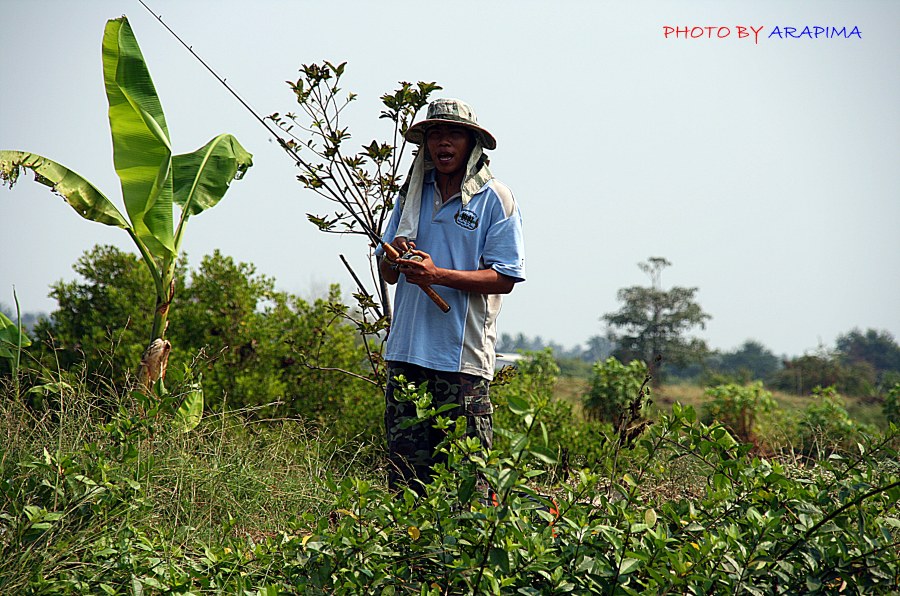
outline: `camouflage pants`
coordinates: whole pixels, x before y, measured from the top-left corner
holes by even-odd
[[[442,414],[448,417],[466,416],[466,435],[478,438],[485,449],[491,449],[493,441],[492,414],[493,410],[488,393],[489,381],[485,378],[463,373],[436,371],[407,363],[389,361],[385,416],[389,464],[388,469],[388,484],[393,489],[405,484],[417,491],[422,490],[419,481],[425,483],[430,482],[432,466],[447,459],[441,454],[435,452],[445,435],[445,431],[433,428],[432,421],[421,422],[406,428],[399,428],[403,422],[416,416],[416,405],[408,401],[400,401],[394,396],[397,389],[396,376],[403,375],[407,382],[418,386],[424,382],[433,399],[433,407],[438,408],[443,405],[454,404],[459,407]]]

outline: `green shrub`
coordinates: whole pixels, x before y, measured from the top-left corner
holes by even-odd
[[[773,411],[777,407],[770,392],[764,390],[762,382],[757,382],[748,385],[724,384],[706,389],[705,393],[710,399],[704,406],[704,422],[709,423],[716,421],[724,425],[742,441],[756,443],[758,438],[758,422],[759,416]]]
[[[354,329],[332,311],[332,304],[340,301],[340,288],[333,286],[326,297],[310,301],[275,290],[275,280],[258,274],[251,264],[237,262],[217,251],[203,258],[198,269],[189,273],[183,263],[177,272],[171,330],[168,336],[173,343],[167,382],[178,383],[185,366],[202,373],[207,406],[213,410],[253,408],[256,416],[299,416],[324,422],[343,416],[361,399],[368,404],[378,388],[341,371],[364,376],[367,356]],[[110,246],[99,246],[84,254],[74,266],[81,280],[55,283],[51,294],[59,303],[59,308],[33,331],[35,340],[29,351],[47,370],[82,368],[92,389],[102,394],[104,383],[127,388],[130,377],[136,372],[151,323],[147,309],[137,307],[153,289],[149,274],[136,256]]]
[[[590,419],[596,419],[616,425],[625,413],[630,403],[637,398],[647,377],[648,371],[646,364],[638,360],[632,360],[627,366],[618,361],[614,356],[603,362],[598,362],[594,364],[588,392],[584,397],[583,403],[585,415]]]
[[[812,395],[815,402],[806,407],[798,423],[798,450],[805,455],[821,458],[836,452],[847,452],[860,437],[860,432],[867,430],[852,419],[847,411],[843,397],[830,385],[824,388],[814,387]]]
[[[598,421],[585,421],[569,402],[555,397],[553,392],[560,370],[555,361],[550,348],[541,351],[524,353],[525,357],[518,362],[512,375],[502,374],[498,375],[499,382],[491,386],[491,398],[495,407],[494,426],[498,428],[507,428],[515,423],[516,417],[507,406],[510,400],[542,400],[541,419],[548,436],[548,445],[559,460],[559,465],[553,472],[564,476],[570,468],[589,467],[602,456],[603,433],[611,431],[609,425]],[[498,438],[498,447],[509,444],[501,434]]]
[[[677,404],[636,440],[624,458],[616,441],[600,442],[602,468],[574,469],[566,481],[547,474],[558,464],[545,416],[549,406],[546,396],[506,395],[502,447],[485,453],[476,439],[466,438],[464,421],[426,415],[448,434],[442,446],[448,457],[420,498],[411,489],[392,494],[380,478],[324,436],[292,431],[293,421],[244,421],[240,415],[211,415],[190,433],[173,430],[168,414],[147,415],[128,396],[118,396],[122,407],[108,422],[97,421],[84,385],[73,386],[61,419],[38,419],[0,384],[0,432],[8,440],[0,464],[0,593],[63,594],[131,593],[328,594],[468,594],[819,593],[890,594],[900,580],[899,523],[900,475],[889,435],[850,455],[802,467],[748,456],[750,445],[738,445],[723,426],[698,423],[694,411]],[[487,500],[475,487],[479,478],[487,479],[494,492]],[[681,466],[678,486],[667,485],[674,466]],[[544,377],[539,371],[531,382],[539,388]]]
[[[883,406],[883,415],[888,422],[893,424],[900,425],[900,383],[896,383],[887,393]]]

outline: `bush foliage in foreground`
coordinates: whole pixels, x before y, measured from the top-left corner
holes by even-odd
[[[61,409],[41,417],[5,388],[0,428],[9,447],[0,461],[0,593],[350,594],[565,593],[890,593],[900,580],[900,477],[895,450],[898,430],[858,448],[855,455],[834,456],[811,467],[749,456],[750,446],[738,444],[724,427],[699,424],[693,411],[676,406],[627,448],[611,431],[595,436],[602,457],[590,468],[571,470],[566,480],[551,480],[557,457],[542,418],[552,405],[546,394],[506,394],[508,414],[502,449],[480,454],[478,445],[463,438],[464,425],[437,415],[434,422],[449,431],[445,447],[450,457],[423,498],[386,493],[381,476],[353,462],[353,452],[288,421],[251,425],[239,415],[217,415],[187,434],[171,424],[177,390],[163,402],[109,395],[100,402],[125,404],[103,416],[91,407],[97,397],[72,384]],[[497,495],[491,500],[475,490],[477,474],[487,478]],[[434,416],[426,395],[418,404],[423,417]]]
[[[203,258],[196,270],[189,271],[184,263],[176,272],[176,292],[168,337],[173,343],[166,382],[180,382],[186,366],[201,380],[209,409],[261,408],[259,415],[300,416],[314,420],[336,419],[350,408],[354,414],[341,421],[349,433],[362,433],[372,421],[358,403],[370,404],[380,393],[375,385],[347,376],[336,369],[367,375],[366,353],[354,329],[333,312],[332,305],[340,301],[340,289],[334,285],[326,296],[310,301],[275,289],[275,280],[257,273],[252,264],[241,263],[217,251]],[[74,266],[80,280],[55,283],[51,294],[60,307],[31,333],[33,344],[21,359],[30,369],[82,371],[93,389],[107,385],[124,386],[140,362],[152,316],[139,307],[153,291],[150,276],[137,257],[111,246],[98,246],[82,255]],[[47,374],[30,374],[23,384],[39,383]]]

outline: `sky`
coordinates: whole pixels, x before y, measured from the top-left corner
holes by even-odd
[[[673,263],[661,274],[662,287],[697,287],[696,300],[712,318],[696,334],[716,349],[732,350],[751,338],[779,355],[809,354],[855,328],[885,330],[900,338],[900,26],[900,3],[889,1],[726,2],[476,1],[331,1],[263,2],[147,0],[149,5],[261,114],[297,109],[286,80],[297,80],[300,65],[325,60],[348,63],[343,86],[359,96],[344,115],[359,146],[389,133],[377,98],[403,81],[435,81],[444,88],[436,96],[462,98],[474,106],[481,124],[499,140],[490,167],[514,192],[525,221],[527,279],[504,302],[499,332],[541,337],[571,348],[607,331],[601,317],[620,308],[618,289],[651,282],[637,264],[658,255]],[[296,170],[265,129],[135,0],[0,0],[3,27],[0,36],[0,148],[32,151],[58,161],[92,181],[125,212],[112,159],[100,50],[106,20],[128,15],[162,101],[176,153],[193,151],[221,132],[233,133],[254,156],[254,165],[216,207],[190,220],[183,245],[192,268],[216,249],[276,279],[277,288],[308,298],[322,295],[333,282],[349,292],[353,284],[337,255],[343,254],[361,269],[367,251],[362,238],[321,234],[306,219],[306,212],[324,213],[333,207],[295,181]],[[29,176],[11,191],[0,187],[0,303],[12,306],[14,289],[23,311],[53,311],[50,284],[77,279],[71,265],[95,244],[111,244],[136,253],[126,232],[85,220]],[[853,36],[787,37],[784,27],[808,27],[858,29]]]

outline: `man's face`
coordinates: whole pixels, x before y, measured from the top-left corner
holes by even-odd
[[[465,167],[473,145],[471,132],[465,127],[451,124],[439,124],[429,128],[426,133],[426,146],[429,154],[438,172],[445,175],[453,175],[462,171]]]

